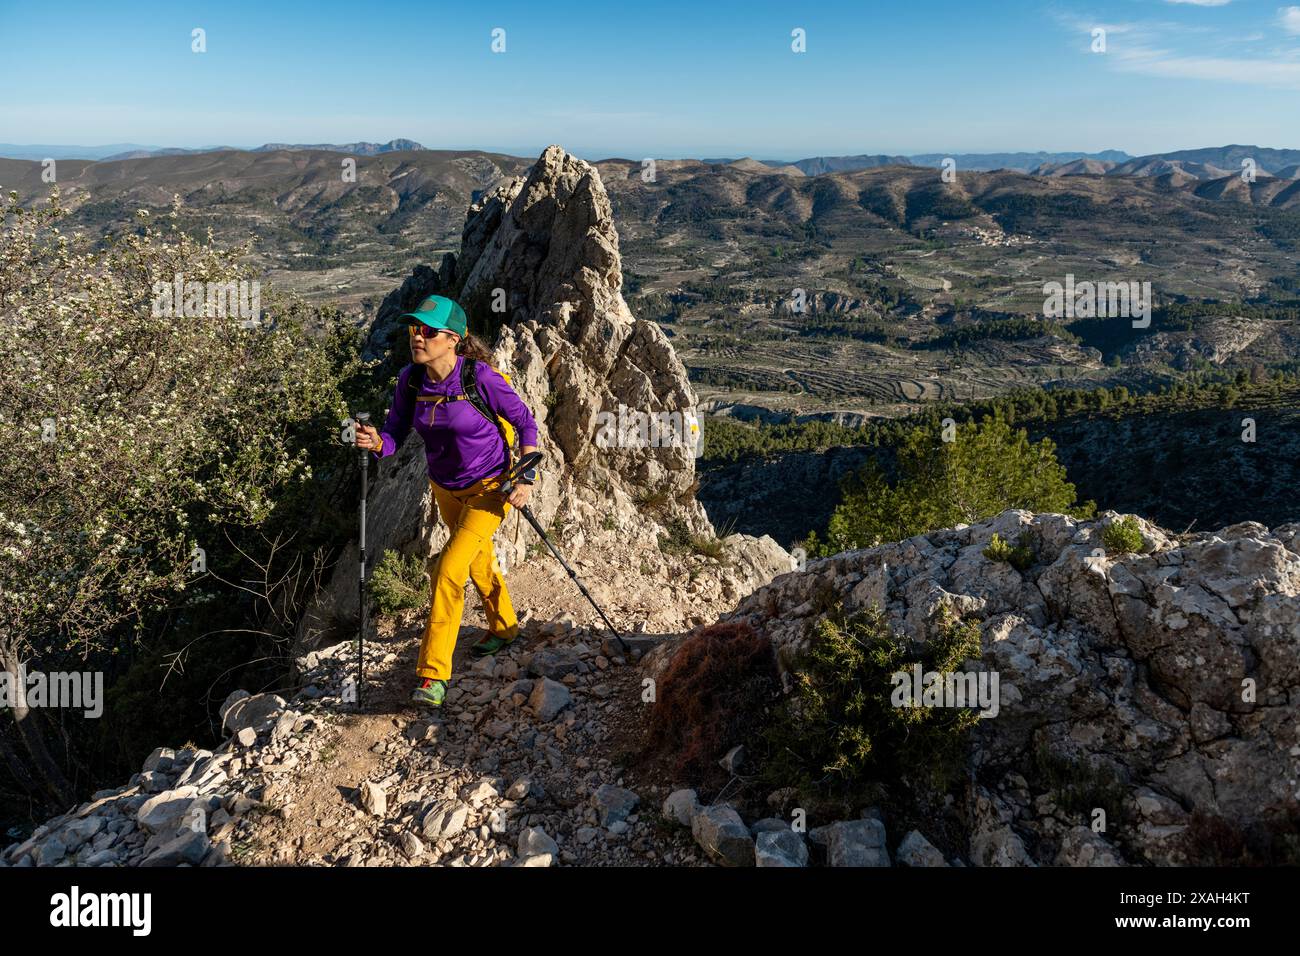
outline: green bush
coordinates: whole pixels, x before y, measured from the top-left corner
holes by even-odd
[[[395,550],[385,550],[380,563],[373,571],[367,588],[380,614],[392,614],[401,610],[423,606],[428,600],[428,581],[426,563],[415,555],[403,556]]]
[[[213,703],[240,686],[270,687],[287,669],[300,615],[350,528],[338,518],[352,489],[356,456],[339,441],[339,429],[367,372],[357,355],[360,332],[334,308],[317,308],[271,286],[251,260],[251,243],[231,248],[185,233],[181,203],[157,218],[140,209],[132,227],[98,241],[75,229],[56,189],[47,200],[26,207],[12,191],[0,199],[0,427],[24,453],[0,458],[0,662],[42,671],[74,669],[104,672],[110,705],[101,721],[68,721],[46,708],[0,725],[0,820],[12,805],[41,818],[127,773],[157,741],[210,734]],[[182,308],[166,294],[184,276]]]
[[[988,547],[981,553],[991,560],[1009,563],[1019,571],[1025,571],[1032,565],[1035,557],[1029,536],[1023,533],[1019,536],[1015,548],[998,534],[995,533]]]
[[[932,428],[915,428],[903,439],[898,451],[898,481],[891,487],[873,460],[843,483],[841,503],[832,514],[824,540],[810,538],[806,547],[810,556],[825,556],[905,538],[962,523],[972,523],[1012,509],[1073,514],[1078,517],[1090,517],[1094,510],[1092,501],[1076,506],[1076,492],[1055,456],[1055,446],[1048,438],[1032,445],[1023,429],[1014,431],[999,413],[980,422],[956,425],[952,441],[942,441]]]
[[[1004,539],[999,534],[995,533],[992,538],[990,545],[981,553],[992,561],[1009,562],[1012,551],[1011,545]]]
[[[724,562],[725,552],[721,539],[717,537],[701,536],[692,536],[691,543],[691,549],[695,553],[718,562]]]
[[[976,624],[960,621],[945,609],[937,634],[918,649],[890,629],[884,615],[874,607],[846,618],[838,611],[818,620],[809,650],[794,665],[796,692],[776,708],[763,734],[769,752],[764,771],[771,784],[815,792],[830,784],[848,786],[903,777],[945,788],[965,770],[966,732],[980,719],[975,711],[958,708],[893,706],[891,676],[920,662],[924,671],[953,672],[966,660],[980,657],[979,629]]]
[[[1140,552],[1143,547],[1143,537],[1137,520],[1131,516],[1127,516],[1105,527],[1102,534],[1105,550],[1111,554]]]
[[[665,507],[671,498],[669,491],[665,486],[653,489],[643,488],[634,493],[633,502],[641,512],[655,512]]]

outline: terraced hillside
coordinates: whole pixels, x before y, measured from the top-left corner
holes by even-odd
[[[611,160],[597,164],[613,203],[624,266],[624,292],[636,316],[661,322],[686,365],[705,408],[717,412],[747,409],[851,421],[903,413],[935,400],[979,399],[1019,386],[1151,385],[1196,369],[1292,367],[1300,358],[1300,207],[1288,202],[1256,203],[1251,190],[1158,176],[1032,176],[1010,171],[963,172],[946,184],[934,168],[895,165],[810,176],[753,162],[662,161],[648,183],[639,162]],[[98,233],[129,225],[142,205],[161,215],[179,195],[181,226],[232,240],[252,235],[269,280],[365,314],[417,264],[433,263],[458,244],[466,206],[474,193],[526,168],[532,160],[480,152],[423,150],[356,157],[356,182],[346,180],[339,152],[313,150],[251,152],[228,151],[107,162],[59,161],[58,183],[81,228]],[[1156,309],[1149,328],[1135,331],[1128,316],[1044,323],[1044,283],[1069,276],[1081,282],[1148,282],[1157,307],[1212,303],[1191,319]],[[0,185],[34,202],[49,192],[38,163],[0,160]]]
[[[1241,303],[1295,303],[1300,213],[1250,206],[1225,195],[1213,201],[1154,179],[1104,177],[1044,178],[1006,172],[961,174],[955,184],[943,184],[935,170],[894,166],[802,178],[714,164],[660,164],[654,184],[642,182],[639,163],[601,163],[619,218],[633,310],[669,327],[707,409],[756,406],[787,413],[853,419],[900,413],[927,401],[980,398],[1020,385],[1152,384],[1204,365],[1276,367],[1295,360],[1298,323],[1290,316],[1239,315]],[[1217,301],[1198,324],[1166,323],[1158,309],[1148,330],[1133,330],[1130,317],[1085,321],[1058,326],[1025,324],[1043,316],[1043,284],[1069,275],[1080,281],[1149,282],[1154,303]],[[1093,347],[1100,323],[1123,342],[1124,349]],[[1227,348],[1216,344],[1226,326],[1234,330]]]

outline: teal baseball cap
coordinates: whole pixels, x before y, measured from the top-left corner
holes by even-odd
[[[450,330],[463,337],[467,330],[467,317],[461,306],[452,300],[443,296],[433,295],[425,299],[414,312],[403,313],[402,318],[414,319],[433,328]]]

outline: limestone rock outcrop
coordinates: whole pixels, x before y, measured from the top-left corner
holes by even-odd
[[[818,560],[755,591],[722,621],[744,619],[774,642],[782,667],[788,667],[808,640],[830,593],[848,614],[872,604],[884,610],[893,629],[923,643],[940,605],[979,622],[983,654],[967,668],[999,674],[997,715],[978,721],[970,754],[969,858],[978,865],[1048,865],[1181,864],[1200,861],[1187,832],[1194,813],[1242,828],[1295,810],[1300,784],[1300,524],[1268,528],[1253,522],[1178,538],[1141,519],[1142,553],[1107,555],[1101,532],[1119,516],[1111,511],[1090,522],[1059,515],[1009,511],[986,521]],[[1058,805],[1052,790],[1031,778],[1043,755],[1118,793],[1123,818],[1094,833],[1090,814]],[[983,554],[995,533],[1012,542],[1025,533],[1037,556],[1024,572]],[[646,662],[662,668],[668,649]]]

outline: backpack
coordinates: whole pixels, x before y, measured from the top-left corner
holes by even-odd
[[[476,359],[466,356],[462,362],[460,378],[461,394],[436,397],[448,401],[468,400],[476,411],[488,422],[495,425],[501,435],[505,449],[505,458],[502,471],[508,471],[511,464],[515,433],[513,425],[505,418],[492,411],[477,386]],[[428,401],[434,400],[434,396],[418,396],[426,377],[425,365],[412,363],[412,370],[407,380],[407,388],[417,401],[423,400]],[[508,385],[513,384],[508,373],[497,371]]]

